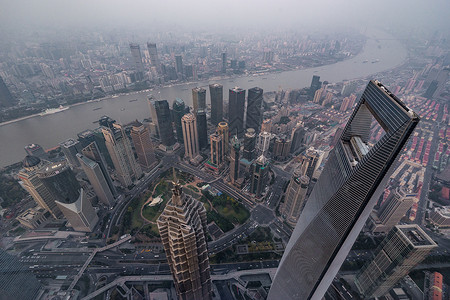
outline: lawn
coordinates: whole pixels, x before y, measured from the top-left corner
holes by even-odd
[[[240,203],[233,198],[225,194],[219,196],[213,197],[212,202],[213,206],[217,211],[221,215],[227,219],[235,224],[241,224],[245,223],[250,216],[250,212]]]

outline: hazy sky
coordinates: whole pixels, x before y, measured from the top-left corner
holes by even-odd
[[[378,1],[358,0],[224,0],[188,0],[184,1],[166,0],[130,0],[126,1],[108,0],[0,0],[0,26],[9,30],[23,26],[37,30],[41,28],[57,28],[62,29],[68,26],[73,28],[110,27],[130,29],[137,26],[155,29],[169,25],[188,30],[193,29],[203,29],[250,28],[291,28],[308,27],[333,28],[341,26],[351,26],[362,28],[376,24],[382,28],[400,24],[410,28],[422,28],[426,30],[440,29],[444,32],[449,32],[450,24],[448,16],[450,9],[450,0],[382,0]]]

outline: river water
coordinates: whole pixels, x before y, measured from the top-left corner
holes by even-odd
[[[216,82],[224,85],[224,99],[228,99],[228,89],[237,86],[246,89],[257,86],[267,91],[274,91],[280,89],[297,89],[309,86],[313,75],[319,75],[322,81],[339,82],[348,79],[361,78],[376,73],[390,69],[402,63],[407,58],[407,51],[402,44],[387,33],[375,30],[366,33],[368,39],[361,53],[350,59],[330,65],[307,69],[257,76],[249,76],[213,81],[205,81],[159,88],[149,92],[141,92],[74,106],[65,111],[49,115],[35,117],[0,126],[0,166],[5,166],[21,160],[25,155],[24,146],[31,143],[37,143],[46,149],[51,148],[68,138],[76,138],[76,134],[86,129],[92,129],[98,126],[92,123],[105,114],[122,123],[126,123],[136,119],[141,120],[150,116],[149,108],[146,100],[148,94],[152,94],[159,99],[167,99],[170,103],[178,97],[184,100],[188,105],[192,105],[192,99],[191,88],[198,86],[204,86]],[[378,63],[370,63],[376,59],[380,59]],[[209,104],[209,91],[207,91],[207,101]],[[370,62],[363,63],[366,59]]]

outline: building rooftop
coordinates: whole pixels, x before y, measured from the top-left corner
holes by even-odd
[[[412,245],[416,247],[425,246],[436,246],[438,245],[416,224],[412,224],[410,225],[397,225],[396,228],[410,241]]]
[[[41,161],[38,157],[29,155],[27,155],[22,162],[23,167],[26,168],[30,168],[35,166],[39,164]]]
[[[73,139],[70,138],[65,141],[60,143],[61,146],[67,148],[77,144],[78,142],[79,144],[79,142]]]

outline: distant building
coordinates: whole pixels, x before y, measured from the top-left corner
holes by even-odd
[[[22,162],[23,168],[18,174],[19,182],[24,189],[30,194],[38,205],[51,213],[51,214],[55,219],[59,218],[63,215],[56,204],[55,200],[56,200],[41,180],[38,175],[39,170],[45,166],[45,163],[37,157],[33,156],[26,156]]]
[[[321,88],[322,84],[320,81],[320,76],[314,75],[313,76],[310,88],[309,89],[309,95],[311,99],[314,98],[316,91]]]
[[[38,299],[39,294],[41,287],[41,285],[29,268],[29,265],[23,265],[16,256],[11,255],[2,249],[0,249],[0,290],[1,292],[0,299],[9,299],[32,300]]]
[[[296,170],[293,175],[288,186],[286,191],[285,202],[281,209],[281,213],[283,217],[291,226],[295,226],[297,222],[303,208],[305,202],[309,184],[309,178],[297,170]]]
[[[205,89],[200,87],[197,87],[192,89],[192,93],[193,105],[194,113],[198,113],[196,112],[201,109],[203,110],[206,110],[206,91]]]
[[[207,127],[207,120],[206,111],[202,109],[199,109],[196,114],[197,126],[200,151],[206,148],[208,144]]]
[[[437,245],[417,224],[412,225],[397,225],[391,230],[375,251],[373,259],[366,263],[355,277],[355,283],[359,291],[365,299],[375,297],[380,297],[388,293],[393,287],[400,280],[405,276],[431,252]]]
[[[236,135],[232,137],[231,143],[230,164],[230,174],[231,184],[235,184],[239,177],[239,169],[240,163],[239,161],[241,144],[240,144],[239,140]]]
[[[8,107],[14,105],[15,101],[14,97],[13,97],[5,83],[2,77],[0,75],[0,107]]]
[[[357,82],[355,81],[349,81],[345,82],[341,91],[341,96],[346,97],[355,92],[355,91],[357,87]]]
[[[254,159],[256,155],[256,151],[255,146],[256,148],[256,138],[257,136],[255,130],[252,128],[248,128],[245,133],[244,138],[244,143],[243,158],[250,162]]]
[[[176,98],[172,105],[173,117],[174,120],[177,137],[177,141],[180,143],[184,143],[183,136],[181,120],[184,115],[186,114],[188,109],[185,104],[183,100],[179,98]],[[156,122],[156,119],[152,121]]]
[[[199,144],[197,128],[197,123],[194,113],[189,113],[184,115],[181,120],[182,122],[183,136],[185,148],[185,157],[190,159],[194,159],[199,153]]]
[[[269,160],[262,155],[255,160],[251,166],[251,183],[250,192],[256,196],[256,197],[260,197],[265,189],[267,184],[267,180],[269,168]]]
[[[149,100],[152,113],[152,118],[153,122],[156,122],[159,137],[162,144],[167,147],[172,147],[175,143],[175,139],[174,137],[172,124],[171,115],[169,107],[167,100],[155,100],[151,98]]]
[[[184,74],[183,73],[184,69],[183,67],[182,56],[180,55],[175,55],[175,65],[177,76],[178,74],[178,79],[182,79]]]
[[[24,147],[24,148],[27,155],[32,156],[40,157],[41,158],[46,156],[46,152],[44,150],[40,145],[36,144],[30,144]]]
[[[76,156],[76,154],[80,152],[82,148],[80,143],[76,140],[72,139],[68,139],[60,144],[61,149],[65,156],[69,164],[72,168],[79,167],[80,167],[80,164]]]
[[[415,193],[410,193],[403,187],[399,187],[395,189],[394,193],[391,193],[384,203],[379,209],[376,215],[372,212],[370,219],[372,223],[372,232],[389,232],[393,226],[397,225],[411,207],[416,200],[417,194]]]
[[[139,44],[131,43],[129,45],[133,60],[133,65],[135,70],[142,73],[144,72],[144,68],[142,60],[142,57]]]
[[[142,173],[141,166],[137,162],[134,156],[130,141],[122,125],[114,123],[111,128],[107,127],[101,127],[106,141],[106,146],[113,162],[118,179],[124,187],[130,186],[134,181],[141,177]]]
[[[437,207],[433,209],[430,213],[430,215],[429,219],[432,224],[440,228],[449,228],[450,226],[450,206],[446,206],[444,207]]]
[[[263,98],[263,88],[255,87],[248,90],[247,108],[246,121],[246,128],[252,128],[258,133],[260,132],[263,119],[263,110],[262,106]]]
[[[220,122],[217,127],[217,134],[221,135],[222,139],[222,152],[223,156],[227,156],[229,151],[229,137],[230,133],[229,129],[228,124],[227,122]]]
[[[172,197],[159,217],[157,223],[169,266],[174,279],[174,283],[178,298],[184,300],[197,299],[201,299],[205,300],[212,299],[212,285],[210,275],[210,269],[207,245],[206,239],[207,225],[206,211],[202,203],[182,192],[182,187],[177,183],[174,184]]]
[[[222,53],[222,67],[221,69],[222,73],[226,73],[227,65],[227,55],[224,51],[224,53]]]
[[[131,136],[135,149],[138,159],[138,161],[142,168],[146,170],[149,170],[156,165],[157,161],[155,155],[152,141],[151,140],[149,128],[141,123],[139,123],[131,128]]]
[[[217,126],[218,123],[223,121],[223,86],[219,84],[215,83],[217,84],[210,84],[209,86],[211,102],[211,124],[215,126]]]
[[[229,90],[228,116],[229,124],[229,130],[231,134],[237,134],[239,138],[244,134],[244,122],[245,100],[245,90],[238,87]]]
[[[444,283],[444,278],[442,274],[438,272],[426,272],[424,287],[424,295],[423,300],[439,300],[448,299],[448,287]]]
[[[148,41],[147,46],[148,50],[152,67],[156,68],[158,75],[162,75],[162,71],[161,64],[159,60],[159,58],[156,44],[154,43],[149,43]]]

